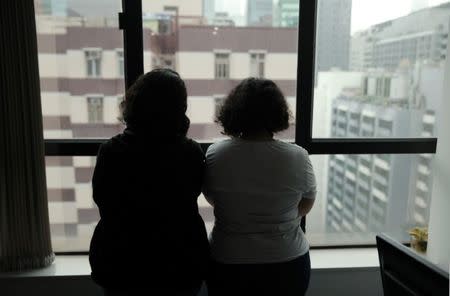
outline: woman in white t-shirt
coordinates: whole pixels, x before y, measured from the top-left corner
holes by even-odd
[[[309,246],[300,225],[301,218],[307,214],[313,206],[316,190],[315,177],[307,151],[299,146],[274,139],[274,134],[288,128],[291,115],[286,101],[281,91],[274,82],[264,79],[248,78],[231,91],[220,111],[217,120],[223,127],[225,134],[232,138],[211,145],[206,154],[206,173],[203,191],[206,198],[214,208],[215,224],[210,237],[210,242],[212,257],[208,285],[209,295],[303,295],[306,291],[309,283],[310,271]]]

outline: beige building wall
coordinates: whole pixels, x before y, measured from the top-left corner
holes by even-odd
[[[52,166],[47,166],[46,168],[47,188],[56,188],[61,189],[68,188],[66,189],[74,188],[75,184],[75,177],[74,168],[69,166],[58,166],[60,167]]]
[[[230,58],[230,78],[233,79],[244,79],[249,77],[250,75],[250,54],[248,53],[231,53]]]
[[[88,183],[78,183],[75,187],[75,196],[77,196],[76,200],[75,200],[77,209],[78,208],[90,208],[94,207],[95,204],[92,197],[92,186],[90,182]],[[88,158],[90,157],[85,157]]]
[[[101,77],[105,79],[119,78],[120,77],[119,72],[119,68],[118,55],[116,50],[103,50],[102,52],[101,67]],[[86,66],[86,61],[84,58],[84,63]]]
[[[83,78],[87,77],[87,69],[84,51],[80,50],[72,50],[68,49],[66,54],[67,62],[67,74],[66,78]]]
[[[67,58],[66,54],[46,53],[39,53],[38,57],[39,67],[39,71],[40,77],[46,78],[50,78],[67,77],[68,75]]]
[[[202,1],[204,0],[142,0],[142,9],[143,13],[160,13],[164,12],[164,7],[170,6],[174,6],[178,7],[179,11],[179,15],[184,16],[202,16],[202,12],[203,8]]]
[[[72,104],[71,109],[71,122],[74,123],[88,123],[87,98],[88,95],[85,96],[72,96],[70,100]],[[91,96],[102,96],[102,94],[88,94]]]
[[[190,119],[191,123],[214,123],[215,102],[213,97],[207,96],[201,96],[197,97],[191,96],[188,99],[188,104],[187,115]]]
[[[103,115],[104,123],[107,124],[118,124],[119,122],[117,118],[118,118],[119,114],[119,109],[118,107],[120,98],[116,96],[106,96],[108,97],[104,97],[103,101],[104,117]],[[86,106],[86,110],[87,112],[87,108]]]
[[[297,58],[296,54],[280,53],[271,53],[269,52],[266,56],[265,66],[266,72],[266,78],[276,80],[297,80]]]
[[[52,221],[52,224],[60,224],[77,223],[78,221],[76,203],[74,202],[69,202],[65,201],[63,202],[52,202],[48,204],[49,208],[49,220]]]
[[[215,63],[215,52],[185,52],[177,52],[177,68],[183,79],[214,79]],[[278,80],[296,80],[297,72],[297,58],[295,54],[281,53],[272,53],[268,52],[265,57],[265,77],[269,79]],[[251,76],[250,69],[250,56],[251,52],[230,52],[230,79],[243,79]]]
[[[71,112],[71,106],[70,101],[69,94],[64,92],[41,92],[41,100],[42,112],[43,116],[70,116]]]
[[[57,138],[62,139],[72,138],[73,136],[73,134],[71,130],[44,130],[43,135],[44,135],[44,139],[53,139]]]
[[[180,75],[184,79],[214,79],[214,68],[215,66],[214,53],[210,52],[177,52],[176,57],[177,69]]]

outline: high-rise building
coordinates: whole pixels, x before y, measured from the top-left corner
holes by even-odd
[[[293,28],[282,28],[262,27],[252,28],[225,26],[182,25],[176,28],[176,40],[172,34],[159,33],[144,26],[144,72],[156,67],[167,67],[177,70],[186,83],[189,93],[187,114],[191,122],[188,136],[195,139],[213,141],[223,137],[221,129],[214,121],[218,106],[231,89],[243,79],[250,76],[266,77],[275,81],[281,88],[291,107],[295,111],[297,44],[297,30]],[[108,26],[104,21],[70,17],[63,21],[37,15],[38,55],[40,66],[42,113],[44,126],[44,137],[48,139],[93,138],[108,138],[122,131],[123,126],[118,120],[118,105],[124,94],[124,62],[122,32],[114,25]],[[96,157],[46,157],[46,163],[50,221],[54,248],[74,251],[87,249],[95,224],[98,220],[98,211],[92,199],[91,179]],[[199,199],[200,210],[210,230],[214,217],[211,209],[203,199]],[[293,141],[295,129],[292,127],[278,137]]]
[[[318,10],[316,38],[316,57],[315,78],[317,78],[317,73],[321,71],[328,71],[333,68],[338,68],[342,70],[347,70],[349,65],[350,34],[351,26],[351,22],[352,0],[318,0]]]
[[[36,0],[34,1],[35,5],[35,9],[37,14],[44,15],[60,16],[64,17],[67,16],[68,10],[68,0]]]
[[[439,6],[423,9],[402,17],[373,26],[365,31],[356,33],[352,36],[350,58],[351,70],[362,70],[372,68],[382,68],[388,70],[394,70],[401,65],[414,65],[416,61],[421,60],[440,61],[445,60],[446,56],[450,22],[450,2]]]
[[[425,225],[428,221],[432,182],[431,155],[383,155],[342,155],[330,156],[329,164],[326,215],[326,227],[328,232],[357,232],[364,233],[381,231],[387,229],[391,232],[405,235],[407,227],[413,225]],[[435,87],[443,84],[443,65],[439,63],[418,64],[407,71],[387,72],[370,72],[361,76],[361,88],[342,94],[333,101],[331,136],[349,138],[372,137],[394,138],[419,136],[432,137],[437,129],[434,123],[439,104],[443,98],[442,90]]]
[[[215,14],[215,0],[203,0],[203,15],[206,24],[211,24],[211,20],[214,18]]]
[[[272,26],[273,12],[273,0],[248,0],[247,5],[247,26]]]
[[[275,7],[274,14],[273,25],[276,27],[297,27],[299,19],[299,0],[279,0]]]

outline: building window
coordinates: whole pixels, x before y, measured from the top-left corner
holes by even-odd
[[[88,122],[91,123],[102,123],[103,121],[103,97],[100,97],[97,96],[93,97],[89,97],[87,98],[88,114]]]
[[[123,50],[118,50],[117,53],[118,72],[119,77],[124,77],[124,59]]]
[[[229,79],[230,77],[230,69],[229,54],[227,53],[216,53],[215,56],[215,78],[218,79]]]
[[[263,78],[265,74],[265,54],[263,53],[251,53],[250,56],[250,76],[254,77]]]
[[[88,49],[90,50],[85,50],[86,66],[87,72],[87,76],[90,77],[100,77],[101,75],[101,59],[102,53],[100,49]]]
[[[390,97],[391,85],[391,78],[386,77],[384,80],[384,94],[383,94],[386,98]]]
[[[381,78],[376,78],[376,96],[382,96],[383,94],[383,79]]]
[[[214,114],[214,118],[217,118],[220,112],[222,106],[225,100],[225,97],[223,96],[218,96],[214,98],[215,110]]]
[[[363,94],[364,96],[368,95],[368,87],[369,79],[368,77],[364,77],[363,82]]]

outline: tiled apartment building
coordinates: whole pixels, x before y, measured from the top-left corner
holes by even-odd
[[[222,137],[220,128],[214,121],[218,108],[229,91],[243,79],[252,76],[273,79],[281,88],[294,111],[296,90],[297,44],[297,30],[292,28],[252,27],[224,27],[192,25],[181,25],[176,29],[162,34],[144,26],[144,67],[146,71],[156,67],[168,67],[177,70],[186,82],[188,90],[188,115],[192,121],[188,136],[198,140],[213,141]],[[124,127],[118,120],[118,105],[124,93],[124,66],[122,32],[117,29],[117,25],[113,20],[97,18],[90,20],[74,17],[37,16],[37,30],[41,84],[41,93],[45,139],[92,138],[108,138],[120,132]],[[94,226],[98,219],[98,213],[92,201],[91,180],[95,157],[47,157],[47,178],[51,226],[55,248],[86,249]],[[199,204],[209,228],[213,220],[211,209],[202,199]],[[294,139],[294,128],[292,127],[280,136],[285,139]]]

